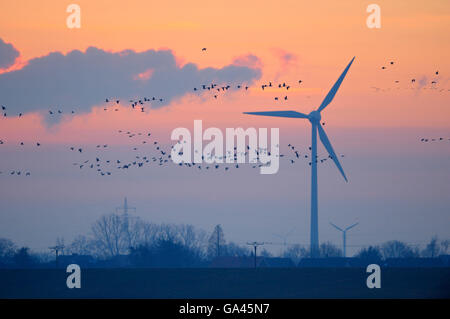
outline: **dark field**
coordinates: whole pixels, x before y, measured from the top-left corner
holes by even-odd
[[[365,282],[368,275],[363,268],[331,268],[311,269],[305,268],[271,269],[263,269],[82,269],[80,289],[68,289],[65,282],[68,275],[64,269],[56,270],[0,270],[0,298],[173,298],[373,298],[450,298],[450,268],[409,268],[405,269],[395,268],[381,269],[381,289],[368,289]]]

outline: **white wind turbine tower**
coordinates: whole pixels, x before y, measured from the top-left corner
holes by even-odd
[[[334,224],[330,222],[330,224],[338,230],[342,232],[343,236],[343,257],[346,257],[346,232],[350,229],[359,224],[357,223],[356,223],[344,229],[342,229]]]
[[[319,255],[318,217],[318,196],[317,173],[317,131],[319,134],[320,140],[326,149],[344,178],[346,182],[347,179],[342,167],[324,130],[320,123],[321,117],[321,113],[333,99],[348,71],[355,58],[354,56],[326,96],[317,110],[311,112],[307,115],[302,113],[290,110],[288,111],[275,111],[253,112],[244,112],[244,114],[268,116],[292,118],[302,118],[307,119],[311,122],[312,128],[311,159],[311,220],[310,241],[311,257],[318,257]]]

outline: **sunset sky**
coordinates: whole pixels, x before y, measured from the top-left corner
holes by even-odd
[[[71,164],[99,156],[103,159],[130,158],[155,151],[151,145],[142,146],[141,138],[129,139],[117,131],[152,132],[152,138],[170,150],[170,133],[177,127],[193,128],[193,120],[202,119],[204,127],[280,128],[281,152],[293,157],[286,144],[293,144],[303,154],[307,154],[310,143],[310,123],[301,119],[259,118],[241,114],[248,111],[291,110],[308,113],[317,108],[352,57],[356,58],[334,100],[322,113],[324,126],[336,151],[344,156],[341,161],[350,182],[345,183],[332,161],[319,165],[319,239],[341,245],[341,236],[328,222],[344,226],[358,220],[359,224],[348,236],[349,254],[355,253],[360,247],[393,239],[402,240],[422,248],[433,235],[450,238],[450,40],[450,3],[446,1],[205,1],[17,0],[0,2],[0,104],[6,106],[7,116],[0,119],[0,213],[0,235],[37,250],[43,250],[61,236],[69,243],[77,234],[89,234],[91,224],[102,214],[113,212],[126,195],[141,218],[158,223],[189,223],[211,232],[215,224],[222,224],[227,239],[240,243],[257,240],[271,242],[280,241],[274,234],[282,235],[296,229],[286,241],[307,245],[309,241],[310,172],[307,160],[300,160],[293,165],[282,159],[277,175],[261,175],[249,165],[239,170],[206,172],[181,168],[171,163],[162,167],[153,166],[126,171],[114,169],[111,176],[105,177]],[[212,94],[192,91],[212,81],[233,85],[249,85],[249,90],[233,89],[214,98]],[[377,3],[381,9],[381,29],[371,29],[366,26],[367,5]],[[81,29],[69,29],[66,24],[68,4],[77,3],[81,9]],[[162,97],[164,102],[147,104],[144,112],[132,109],[128,100],[146,96]],[[260,89],[269,82],[290,84],[290,90],[275,88]],[[31,171],[31,177],[10,175],[13,170]],[[122,100],[115,112],[105,98]],[[83,155],[69,150],[71,145],[85,149]],[[59,118],[48,116],[59,109],[64,111]],[[319,144],[319,156],[327,157],[325,149]],[[97,144],[109,144],[106,150],[98,151]],[[420,138],[438,139],[434,142],[422,143]],[[271,250],[277,252],[283,247],[275,246]],[[139,154],[131,149],[140,146]]]

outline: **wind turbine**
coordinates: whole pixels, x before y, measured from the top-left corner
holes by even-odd
[[[324,99],[318,109],[311,112],[307,115],[302,113],[290,110],[288,111],[275,111],[253,112],[244,112],[244,114],[268,116],[292,118],[302,118],[307,119],[311,122],[312,128],[311,159],[311,220],[310,241],[311,257],[319,257],[318,219],[318,196],[317,173],[317,131],[321,141],[347,183],[347,178],[328,138],[323,128],[320,124],[321,117],[321,113],[333,99],[348,71],[355,58],[354,56],[333,86]]]
[[[343,257],[346,257],[346,232],[350,229],[359,224],[357,223],[356,223],[344,229],[342,229],[334,224],[330,222],[330,224],[338,230],[342,232],[343,234]]]
[[[284,249],[286,249],[287,241],[287,239],[292,233],[295,229],[295,227],[294,226],[291,230],[283,235],[278,234],[274,233],[272,235],[279,238],[283,241],[282,243],[284,247]]]

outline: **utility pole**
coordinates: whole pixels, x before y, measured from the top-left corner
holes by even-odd
[[[49,249],[55,252],[55,266],[57,269],[58,265],[58,254],[60,250],[61,252],[64,248],[64,245],[58,245],[50,247],[49,248]]]
[[[254,248],[254,268],[257,268],[257,247],[265,244],[263,243],[265,242],[258,242],[254,241],[256,242],[247,242],[247,245],[253,246]]]

